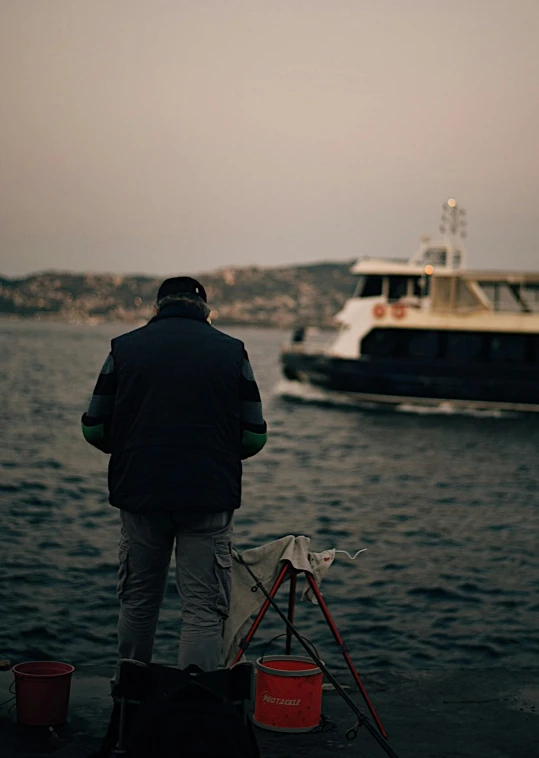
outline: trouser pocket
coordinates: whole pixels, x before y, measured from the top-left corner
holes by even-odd
[[[116,593],[118,599],[122,599],[125,593],[128,571],[129,543],[127,537],[122,528],[122,532],[119,545],[118,560],[118,569]]]
[[[215,569],[218,586],[218,594],[216,604],[217,609],[223,618],[228,618],[230,608],[231,586],[231,572],[232,564],[231,543],[229,539],[215,541]]]

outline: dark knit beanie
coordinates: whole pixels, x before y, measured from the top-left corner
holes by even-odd
[[[204,287],[196,279],[189,277],[172,277],[164,281],[159,288],[157,296],[157,301],[169,296],[186,294],[191,295],[197,295],[207,302],[207,296]]]

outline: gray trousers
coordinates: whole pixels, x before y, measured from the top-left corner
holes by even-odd
[[[176,563],[176,584],[182,606],[182,624],[179,645],[178,665],[182,669],[193,663],[204,670],[214,670],[218,667],[222,649],[222,625],[229,612],[230,594],[232,512],[225,512],[189,518],[168,512],[138,514],[120,511],[122,528],[119,553],[118,594],[120,605],[118,628],[118,656],[151,663],[154,640],[159,614],[165,591],[171,555],[175,543]]]

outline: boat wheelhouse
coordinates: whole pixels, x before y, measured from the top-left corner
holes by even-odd
[[[361,258],[351,269],[359,278],[354,294],[335,317],[340,327],[335,340],[322,351],[311,351],[305,343],[294,342],[283,349],[281,357],[283,372],[288,379],[307,383],[332,392],[346,393],[361,401],[398,404],[406,402],[434,405],[446,402],[459,406],[539,411],[539,273],[467,270],[463,240],[463,211],[452,198],[444,207],[442,239],[435,241],[424,236],[417,252],[408,260]]]

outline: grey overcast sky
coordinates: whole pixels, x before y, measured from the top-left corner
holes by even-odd
[[[45,269],[163,274],[201,272],[231,265],[271,265],[352,258],[359,255],[406,256],[415,250],[420,234],[437,232],[442,201],[454,195],[469,213],[469,266],[539,269],[539,0],[0,0],[0,273],[12,276]]]

